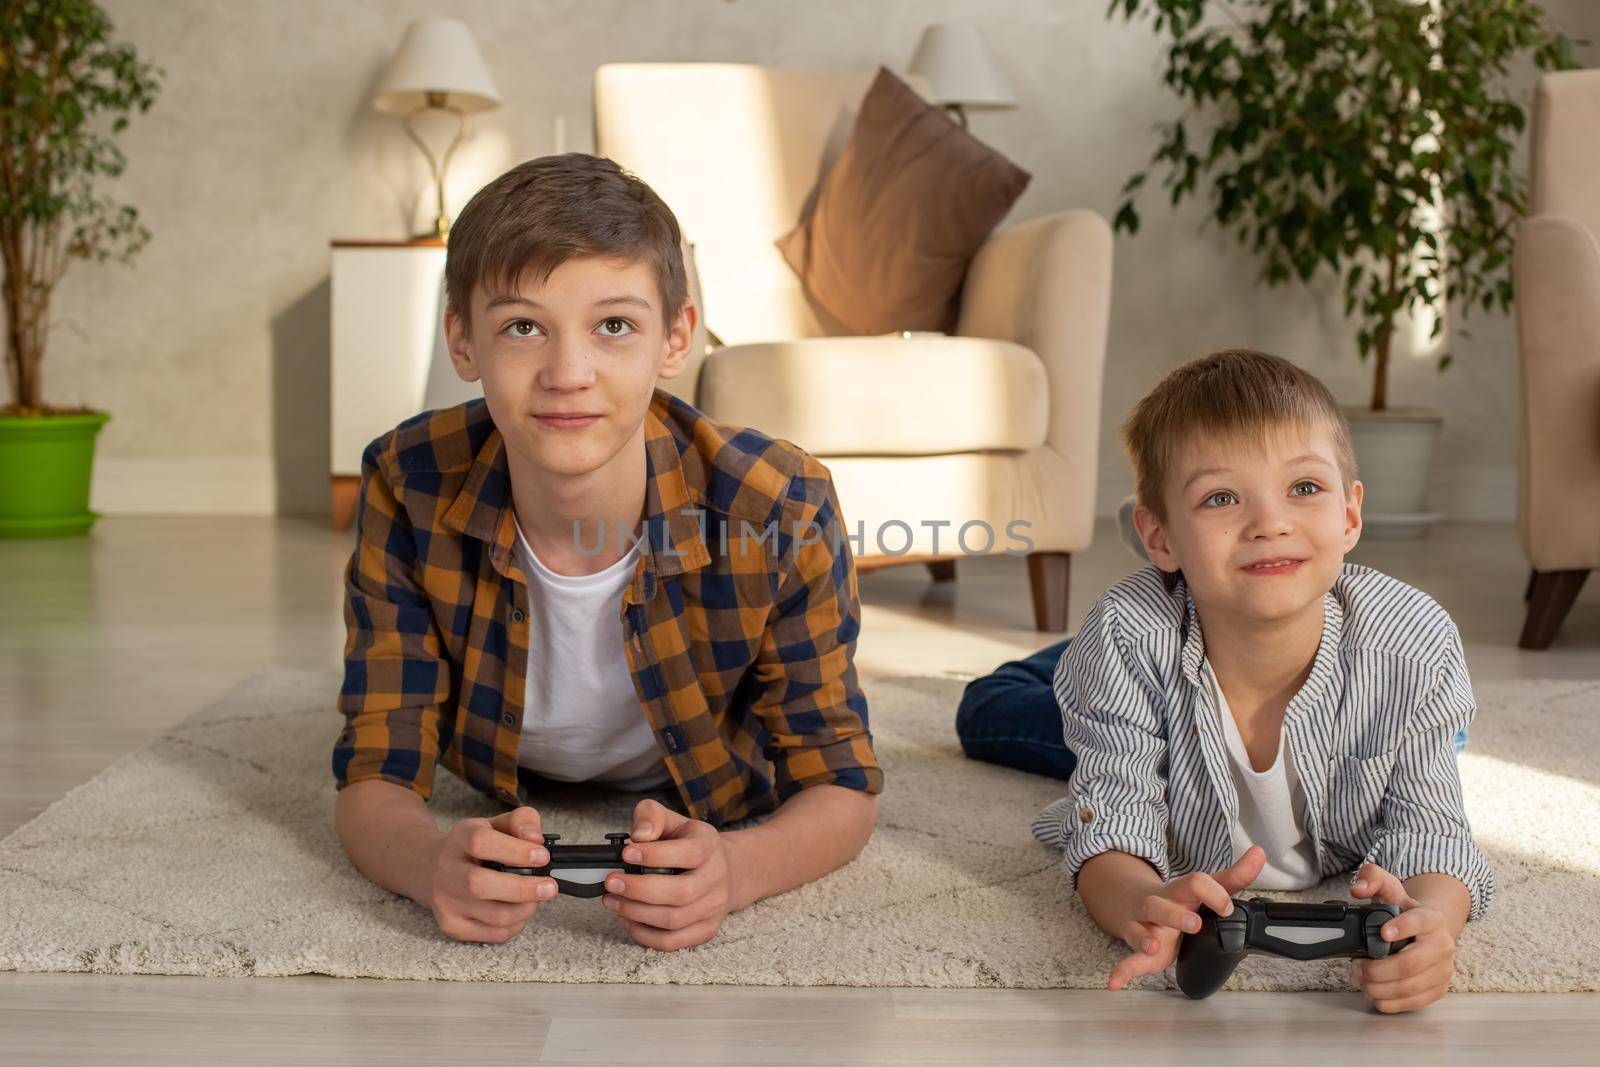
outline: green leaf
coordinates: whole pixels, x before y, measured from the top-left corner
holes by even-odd
[[[1572,42],[1529,0],[1449,0],[1444,6],[1403,0],[1110,0],[1107,15],[1147,19],[1166,51],[1162,79],[1185,108],[1183,116],[1163,125],[1150,167],[1161,170],[1172,207],[1207,184],[1210,218],[1256,252],[1266,284],[1314,283],[1323,265],[1343,280],[1345,313],[1357,327],[1358,347],[1365,357],[1397,310],[1427,303],[1461,313],[1513,306],[1510,266],[1515,220],[1525,211],[1525,183],[1514,164],[1532,85],[1528,70],[1572,65]],[[1125,204],[1116,228],[1134,232],[1138,219]],[[1423,210],[1442,207],[1442,222],[1428,223]],[[1445,326],[1443,314],[1435,320],[1435,337]]]
[[[1137,234],[1140,224],[1140,219],[1131,201],[1124,203],[1116,214],[1113,224],[1113,232],[1125,231],[1131,234]]]

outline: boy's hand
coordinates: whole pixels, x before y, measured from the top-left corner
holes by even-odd
[[[1160,972],[1175,961],[1180,935],[1200,930],[1199,906],[1204,903],[1220,916],[1232,912],[1231,896],[1249,886],[1259,875],[1265,863],[1265,851],[1254,844],[1232,867],[1214,874],[1195,872],[1170,881],[1145,897],[1137,910],[1136,918],[1128,922],[1122,937],[1134,951],[1114,968],[1108,980],[1108,989],[1119,990],[1137,976]]]
[[[646,947],[670,951],[701,944],[713,938],[730,909],[732,894],[728,849],[720,833],[707,823],[687,818],[652,799],[636,805],[630,843],[624,849],[623,860],[640,866],[682,869],[678,875],[626,875],[615,872],[607,877],[604,905],[615,913],[631,938]]]
[[[429,903],[442,932],[459,941],[502,943],[517,935],[537,910],[538,902],[554,897],[558,888],[554,880],[492,870],[481,865],[481,860],[493,860],[509,866],[539,866],[549,862],[548,850],[544,847],[539,814],[533,807],[523,806],[488,819],[474,818],[457,821],[436,847]]]
[[[1352,961],[1351,979],[1380,1012],[1394,1013],[1418,1010],[1445,996],[1453,975],[1455,941],[1441,912],[1412,898],[1398,878],[1370,862],[1360,870],[1351,890],[1352,896],[1400,906],[1402,914],[1385,924],[1381,934],[1387,941],[1413,936],[1413,943],[1385,959]]]

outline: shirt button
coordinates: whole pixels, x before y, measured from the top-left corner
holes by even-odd
[[[521,623],[525,616],[523,611],[519,609],[514,609],[511,615],[513,622]]]
[[[514,714],[507,712],[501,716],[501,720],[504,725],[509,726],[514,725],[515,721]]]
[[[1093,810],[1086,806],[1079,809],[1078,813],[1080,822],[1085,823],[1091,822],[1094,816]]]

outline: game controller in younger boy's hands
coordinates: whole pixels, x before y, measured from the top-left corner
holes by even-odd
[[[515,874],[554,878],[561,894],[590,898],[605,894],[604,880],[610,873],[675,875],[683,872],[679,869],[646,867],[625,862],[622,858],[623,849],[630,842],[628,833],[611,833],[605,835],[609,845],[558,845],[560,834],[543,834],[544,843],[550,855],[549,864],[536,867],[513,866],[487,860],[481,861],[484,867]]]
[[[1411,937],[1386,942],[1381,935],[1382,926],[1400,913],[1394,905],[1375,903],[1356,904],[1335,901],[1321,904],[1270,901],[1263,898],[1247,900],[1232,899],[1233,912],[1221,917],[1203,904],[1198,910],[1202,925],[1198,933],[1182,936],[1177,954],[1177,980],[1179,988],[1192,999],[1206,998],[1221,988],[1246,954],[1270,954],[1302,961],[1335,958],[1383,959],[1412,943]]]

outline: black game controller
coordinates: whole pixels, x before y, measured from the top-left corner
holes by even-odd
[[[550,854],[550,863],[536,867],[511,866],[488,860],[480,861],[485,868],[516,874],[554,878],[561,894],[589,898],[601,896],[605,891],[604,883],[606,876],[612,873],[673,875],[682,873],[680,869],[646,867],[624,862],[622,858],[623,847],[630,841],[628,833],[611,833],[606,835],[608,845],[557,845],[561,835],[544,833],[544,843]],[[554,872],[566,872],[567,878]]]
[[[1313,903],[1280,902],[1257,897],[1248,901],[1233,899],[1233,912],[1221,917],[1203,904],[1198,910],[1202,925],[1199,932],[1182,936],[1177,957],[1177,986],[1195,1000],[1208,997],[1222,987],[1245,955],[1268,954],[1306,961],[1333,958],[1383,959],[1410,944],[1413,938],[1383,941],[1381,927],[1400,913],[1396,906],[1376,903],[1357,904],[1341,902]]]

